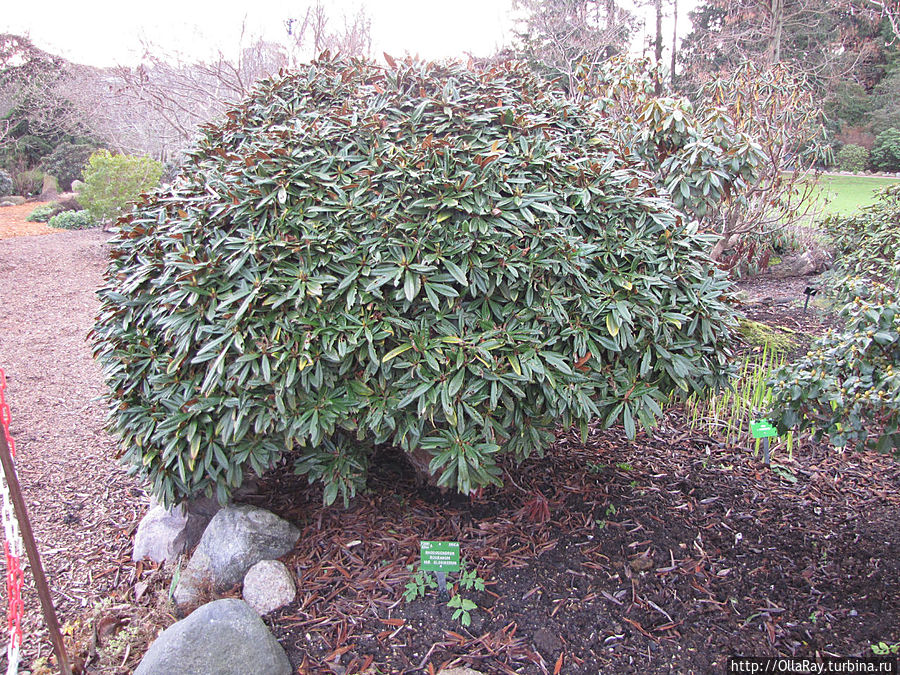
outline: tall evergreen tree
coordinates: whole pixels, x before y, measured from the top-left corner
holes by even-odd
[[[764,67],[786,62],[798,66],[809,76],[827,88],[827,82],[851,79],[871,87],[883,73],[885,40],[881,29],[882,17],[878,11],[859,0],[703,0],[691,14],[693,29],[682,45],[681,58],[687,82],[696,85],[712,76],[724,75],[746,61]]]
[[[74,109],[64,90],[57,86],[63,81],[68,63],[61,57],[47,53],[34,45],[28,37],[0,33],[0,164],[20,170],[34,166],[44,156],[49,154],[58,143],[89,135],[91,131],[87,120]]]

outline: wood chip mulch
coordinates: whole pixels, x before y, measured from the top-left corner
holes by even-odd
[[[104,391],[99,366],[93,361],[86,339],[98,307],[96,295],[106,264],[105,242],[109,235],[98,230],[66,231],[52,230],[52,235],[16,237],[0,241],[0,364],[8,378],[7,400],[11,408],[11,432],[18,446],[17,470],[61,623],[73,620],[128,579],[132,532],[146,509],[143,490],[114,460],[114,440],[104,431],[105,407],[100,398]],[[26,570],[23,664],[40,655],[48,656],[50,648],[30,572]],[[3,207],[1,215],[21,207]],[[2,599],[5,608],[5,584]]]
[[[348,509],[320,507],[320,492],[286,475],[270,478],[268,495],[257,502],[302,525],[305,534],[286,560],[299,578],[300,598],[270,621],[300,673],[362,672],[373,663],[389,672],[423,672],[449,665],[466,665],[491,673],[546,673],[562,662],[566,673],[721,672],[728,655],[844,655],[869,653],[870,642],[900,640],[900,538],[893,523],[900,512],[900,466],[889,457],[870,453],[838,454],[822,445],[805,443],[789,457],[776,455],[776,470],[768,469],[747,447],[733,447],[687,432],[680,411],[674,410],[662,426],[630,443],[617,430],[593,431],[585,444],[577,435],[563,434],[543,460],[527,461],[502,490],[490,491],[472,502],[415,486],[388,456],[369,483],[370,490]],[[422,539],[459,540],[465,555],[489,583],[486,592],[469,594],[480,605],[469,628],[462,627],[433,595],[407,604],[400,596]]]

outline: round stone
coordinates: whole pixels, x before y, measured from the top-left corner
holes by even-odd
[[[292,576],[284,564],[276,560],[262,560],[251,567],[244,578],[243,591],[243,598],[259,615],[264,615],[288,604],[296,598],[296,590]]]

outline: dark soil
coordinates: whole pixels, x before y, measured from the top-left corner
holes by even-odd
[[[801,337],[810,338],[836,326],[835,318],[827,311],[829,304],[826,298],[821,277],[792,277],[782,278],[763,276],[754,279],[738,282],[735,287],[744,294],[745,300],[740,309],[750,319],[799,333]],[[814,291],[808,302],[805,292],[808,288]]]

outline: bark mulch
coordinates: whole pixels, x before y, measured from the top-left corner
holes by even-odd
[[[427,672],[449,665],[466,665],[490,673],[619,673],[722,672],[728,655],[865,655],[874,641],[900,642],[900,540],[895,525],[900,509],[900,466],[888,457],[870,453],[840,454],[811,442],[794,449],[794,457],[776,456],[775,470],[766,467],[747,447],[733,447],[686,432],[681,414],[674,410],[662,426],[630,443],[616,430],[592,431],[587,441],[564,433],[543,459],[530,461],[507,477],[507,486],[471,501],[416,487],[400,459],[387,456],[369,483],[370,490],[348,509],[320,507],[320,492],[286,476],[272,479],[259,503],[302,525],[304,533],[295,551],[284,558],[299,579],[299,599],[269,621],[301,673],[355,673],[375,663],[382,672]],[[459,540],[465,557],[488,583],[484,593],[463,593],[479,604],[467,629],[433,593],[409,604],[400,598],[422,539]]]
[[[747,318],[798,333],[808,338],[822,333],[828,328],[837,326],[834,318],[828,311],[828,303],[824,296],[824,291],[812,296],[807,304],[804,289],[810,288],[821,291],[824,284],[821,275],[802,277],[780,277],[764,276],[738,282],[735,287],[746,296],[746,302],[740,307]]]

